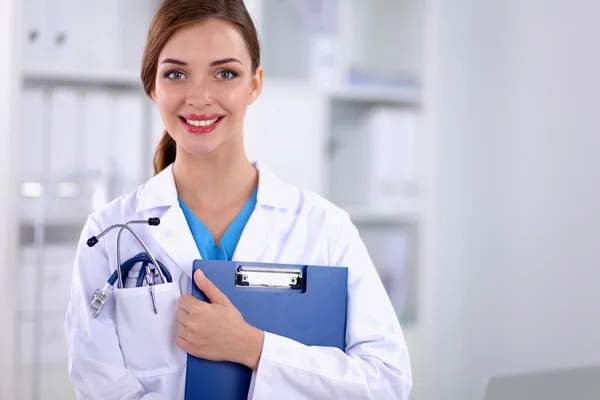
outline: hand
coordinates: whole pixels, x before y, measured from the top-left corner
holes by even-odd
[[[176,315],[177,321],[177,333],[176,344],[183,350],[196,357],[210,360],[234,362],[245,365],[255,371],[258,367],[265,333],[246,323],[241,314],[225,295],[198,269],[194,275],[194,281],[199,288],[209,299],[210,303],[203,302],[190,295],[183,295],[179,301],[179,308]]]

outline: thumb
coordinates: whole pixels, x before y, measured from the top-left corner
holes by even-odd
[[[194,280],[199,289],[206,295],[210,302],[214,304],[229,305],[231,304],[227,296],[220,291],[214,284],[214,283],[207,278],[199,268],[194,274]]]

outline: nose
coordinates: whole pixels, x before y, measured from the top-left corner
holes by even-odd
[[[192,107],[199,108],[210,106],[212,103],[212,98],[207,82],[200,81],[192,85],[190,85],[190,89],[187,94],[186,99],[187,104]]]

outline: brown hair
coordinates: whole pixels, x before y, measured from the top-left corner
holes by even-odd
[[[246,43],[252,59],[252,72],[260,65],[260,45],[258,35],[252,19],[245,6],[243,0],[163,0],[152,21],[149,30],[142,61],[141,78],[146,94],[151,97],[154,90],[160,52],[173,34],[182,27],[211,18],[217,18],[230,22],[238,28]],[[169,133],[165,130],[155,152],[154,159],[154,173],[157,174],[169,165],[175,161],[176,151],[176,144]]]

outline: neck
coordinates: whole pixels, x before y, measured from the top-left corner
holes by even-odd
[[[258,172],[248,160],[243,150],[234,155],[229,152],[219,152],[219,149],[210,154],[200,157],[190,155],[182,149],[178,149],[173,171],[175,182],[179,196],[186,205],[193,209],[220,210],[246,201],[258,186]]]

